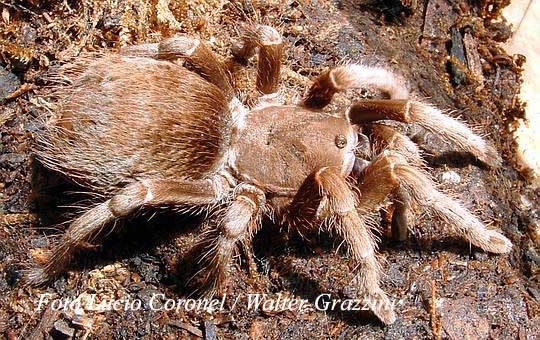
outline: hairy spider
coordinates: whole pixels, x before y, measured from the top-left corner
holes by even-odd
[[[506,237],[485,227],[482,222],[458,202],[437,190],[416,144],[384,122],[389,120],[418,125],[440,136],[489,165],[496,166],[501,162],[497,152],[464,124],[444,114],[435,107],[411,97],[402,79],[386,69],[355,64],[339,66],[322,73],[313,83],[302,100],[298,104],[283,105],[277,102],[283,45],[280,34],[273,27],[254,25],[233,48],[234,59],[244,60],[258,54],[256,88],[261,95],[259,103],[248,109],[238,98],[230,77],[229,62],[222,62],[202,40],[185,35],[166,39],[160,43],[133,46],[99,56],[81,58],[60,68],[57,75],[64,83],[57,87],[58,102],[54,117],[38,140],[37,156],[46,167],[59,172],[91,191],[100,194],[103,200],[76,218],[42,264],[28,270],[26,278],[30,284],[42,284],[64,270],[76,251],[93,241],[116,221],[148,208],[172,207],[181,212],[207,212],[217,223],[202,235],[204,247],[201,276],[210,292],[222,286],[237,245],[241,242],[248,244],[264,218],[271,218],[301,232],[323,227],[335,231],[344,239],[359,269],[358,278],[359,292],[372,303],[369,308],[386,324],[394,322],[395,314],[387,296],[379,285],[381,270],[376,255],[377,246],[372,235],[373,216],[389,198],[395,203],[393,222],[402,233],[408,229],[411,206],[418,206],[441,218],[453,231],[478,247],[493,253],[508,253],[513,245]],[[327,114],[321,111],[337,93],[352,88],[371,88],[385,92],[390,99],[357,101],[344,113]]]

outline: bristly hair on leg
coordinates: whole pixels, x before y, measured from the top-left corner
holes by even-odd
[[[213,295],[218,289],[222,288],[227,278],[229,266],[240,242],[248,243],[259,227],[264,209],[265,201],[264,194],[259,190],[249,185],[239,185],[233,191],[233,199],[220,212],[215,214],[216,226],[208,228],[201,236],[199,246],[202,250],[201,255],[198,260],[201,269],[192,277],[191,281],[202,284],[197,289],[197,294],[203,294],[207,296]]]
[[[409,193],[415,204],[431,211],[457,233],[465,238],[475,245],[487,251],[494,253],[507,253],[511,250],[512,244],[506,237],[496,231],[487,229],[480,220],[465,208],[457,201],[447,196],[436,189],[436,185],[425,171],[403,162],[397,165],[395,169],[400,181],[402,187]]]
[[[463,150],[469,152],[477,157],[483,162],[493,167],[499,167],[502,161],[497,151],[482,138],[478,135],[474,134],[472,130],[459,120],[451,117],[445,114],[434,106],[417,101],[411,101],[409,110],[411,121],[416,123],[433,133],[441,136]]]

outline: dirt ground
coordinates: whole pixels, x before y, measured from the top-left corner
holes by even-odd
[[[539,192],[531,189],[515,169],[514,144],[511,135],[514,120],[523,114],[518,99],[522,58],[506,55],[498,45],[509,37],[510,30],[497,16],[504,1],[454,0],[306,1],[269,2],[189,1],[168,4],[164,1],[110,0],[104,1],[28,1],[1,1],[0,38],[0,98],[5,98],[0,109],[0,333],[6,338],[188,338],[365,338],[534,339],[540,337],[540,251]],[[336,311],[268,312],[247,308],[247,293],[300,298],[313,302],[323,292],[340,299],[355,298],[356,289],[352,283],[354,264],[347,258],[338,238],[321,232],[308,244],[284,228],[267,223],[254,241],[256,272],[249,272],[244,256],[239,256],[228,285],[224,312],[154,311],[147,307],[137,311],[88,311],[82,315],[47,307],[37,310],[41,294],[49,293],[51,298],[139,299],[148,305],[153,294],[162,293],[167,298],[184,298],[189,295],[185,282],[193,266],[189,250],[196,237],[198,220],[162,214],[148,221],[142,217],[125,222],[125,228],[107,237],[101,247],[81,253],[68,273],[45,287],[33,288],[20,286],[20,270],[33,258],[39,258],[49,246],[78,201],[77,189],[32,161],[32,145],[44,122],[40,117],[49,106],[45,96],[49,92],[46,73],[50,66],[76,56],[83,51],[94,51],[161,39],[179,32],[195,33],[211,42],[216,51],[226,56],[239,22],[259,21],[279,27],[288,48],[282,80],[292,100],[323,69],[348,61],[386,65],[408,78],[411,91],[468,122],[495,144],[505,161],[501,169],[489,170],[432,135],[412,128],[408,133],[423,147],[434,176],[445,190],[451,190],[492,227],[501,229],[516,245],[506,257],[487,254],[452,236],[447,227],[425,215],[417,217],[417,226],[406,243],[392,242],[383,213],[380,251],[385,260],[383,288],[396,300],[397,323],[386,327],[368,312]],[[373,95],[364,91],[342,96],[332,110],[351,99]],[[249,73],[239,80],[248,84]]]

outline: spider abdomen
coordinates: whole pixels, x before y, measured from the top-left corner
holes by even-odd
[[[109,55],[87,63],[76,70],[62,74],[70,79],[70,86],[60,88],[57,94],[59,102],[59,117],[48,128],[41,140],[38,156],[47,167],[60,171],[78,182],[104,192],[121,187],[137,178],[201,178],[218,167],[228,141],[230,118],[226,100],[220,89],[183,67],[167,62],[150,59]]]

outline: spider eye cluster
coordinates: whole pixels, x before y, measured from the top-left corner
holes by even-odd
[[[342,134],[337,134],[335,138],[335,142],[336,146],[340,149],[344,148],[347,144],[347,137]]]

